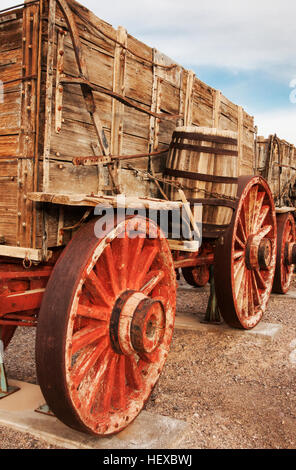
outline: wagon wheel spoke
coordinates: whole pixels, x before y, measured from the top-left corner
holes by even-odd
[[[258,221],[255,228],[256,231],[260,231],[259,230],[262,226],[263,225],[270,210],[270,207],[268,206],[263,206],[260,214],[258,218]]]
[[[110,314],[110,309],[105,307],[101,307],[93,305],[89,306],[87,305],[79,304],[77,312],[77,315],[82,317],[96,320],[105,322],[108,321]]]
[[[93,367],[99,358],[108,347],[108,338],[104,338],[94,347],[90,347],[86,353],[82,354],[76,362],[71,372],[71,375],[74,388],[78,389],[77,388]]]
[[[215,254],[215,279],[218,302],[221,313],[227,323],[235,327],[249,329],[259,323],[265,310],[271,291],[275,269],[276,247],[276,220],[273,199],[267,183],[260,176],[247,179],[239,179],[240,200],[232,223],[225,233],[225,241],[222,246],[218,245]],[[221,272],[226,273],[221,276]]]
[[[128,271],[129,249],[130,241],[128,237],[127,236],[120,240],[120,250],[118,255],[119,259],[119,278],[120,286],[121,290],[127,289]]]
[[[118,273],[116,268],[112,250],[110,245],[108,245],[105,250],[104,253],[106,261],[106,265],[109,276],[110,282],[112,287],[113,293],[115,296],[119,293],[120,287],[119,289],[118,277]]]
[[[142,386],[142,379],[141,374],[138,367],[138,364],[135,357],[130,355],[127,359],[126,366],[126,374],[129,386],[137,390],[140,390]]]
[[[89,274],[85,281],[85,287],[87,291],[91,294],[92,299],[95,304],[99,301],[99,302],[103,302],[106,306],[111,307],[113,303],[113,299],[110,296],[103,283],[96,274],[93,269]]]
[[[74,354],[81,349],[91,344],[96,341],[100,338],[106,335],[107,332],[106,327],[99,327],[95,328],[91,327],[84,327],[73,335],[72,342],[72,355]]]
[[[143,282],[143,286],[141,288],[141,293],[142,291],[145,295],[149,295],[152,291],[159,283],[163,278],[164,278],[165,274],[163,270],[159,271],[150,271],[150,272],[145,278]]]
[[[104,382],[104,385],[102,389],[102,406],[103,410],[109,410],[111,405],[112,396],[114,391],[115,377],[117,359],[117,355],[114,355],[109,362],[107,371]]]
[[[147,400],[163,368],[173,333],[176,296],[176,280],[172,256],[167,241],[163,238],[159,229],[154,225],[155,238],[143,237],[149,233],[149,225],[146,219],[136,216],[136,224],[140,234],[137,238],[127,219],[113,228],[107,238],[99,240],[95,237],[92,225],[83,227],[73,238],[67,251],[61,257],[48,285],[38,327],[38,379],[47,402],[57,416],[72,427],[100,435],[109,435],[124,429],[138,414]],[[57,365],[57,372],[48,379],[45,369],[49,360]],[[48,335],[55,337],[57,349],[44,349]],[[58,312],[55,326],[48,321],[48,312],[53,309]],[[56,289],[57,279],[67,279],[68,283],[60,291]],[[83,240],[84,231],[89,244],[84,249]],[[60,308],[65,302],[69,302],[67,308]],[[63,402],[63,408],[56,404]],[[83,255],[86,262],[81,264]],[[70,272],[73,277],[68,281]],[[74,255],[79,251],[79,257]]]
[[[85,396],[86,405],[85,406],[85,410],[87,413],[91,413],[94,404],[100,389],[102,386],[102,382],[107,372],[110,358],[111,354],[111,350],[105,350],[102,355],[102,359],[100,362],[92,380],[91,388],[88,385],[87,389],[88,393]]]
[[[152,246],[147,246],[147,247],[143,249],[142,257],[142,261],[138,267],[138,275],[136,280],[135,278],[135,284],[138,290],[139,289],[140,289],[144,282],[144,280],[149,271],[156,256],[159,251],[158,247],[154,245]]]
[[[145,240],[143,237],[137,237],[135,240],[131,241],[132,259],[129,268],[129,279],[128,283],[129,285],[133,284],[138,273],[138,268],[141,261],[141,257],[145,255],[142,254],[143,247]]]
[[[253,226],[254,224],[254,230],[257,231],[259,227],[259,222],[260,216],[262,209],[263,201],[264,203],[265,193],[263,192],[258,192],[257,195],[257,200],[256,207],[254,213]]]
[[[126,359],[124,355],[118,355],[117,360],[117,368],[115,376],[116,382],[115,390],[114,391],[114,395],[115,407],[117,407],[117,409],[124,409],[126,406],[126,367],[125,362],[126,364]]]

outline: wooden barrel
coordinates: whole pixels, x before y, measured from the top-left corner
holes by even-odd
[[[203,237],[217,238],[228,226],[231,220],[235,203],[234,199],[237,193],[238,171],[238,137],[236,132],[226,131],[214,128],[194,127],[181,127],[176,129],[173,135],[165,172],[166,178],[181,184],[189,203],[203,203]],[[181,200],[177,187],[166,184],[166,192],[170,200]]]

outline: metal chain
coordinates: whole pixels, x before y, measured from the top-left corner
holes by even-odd
[[[141,174],[153,181],[155,182],[155,181],[175,187],[176,189],[180,189],[188,191],[196,192],[200,192],[204,194],[208,197],[211,198],[215,198],[225,200],[237,201],[239,199],[236,197],[234,197],[221,194],[215,192],[211,192],[205,189],[197,188],[192,188],[185,186],[182,184],[178,182],[174,182],[165,178],[161,178],[159,177],[153,176],[147,171],[139,169],[130,164],[127,164],[128,169],[129,169],[133,171],[138,174]]]

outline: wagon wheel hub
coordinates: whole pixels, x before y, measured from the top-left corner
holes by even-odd
[[[152,299],[140,292],[130,291],[125,291],[117,300],[112,312],[110,324],[110,335],[112,347],[116,353],[121,354],[147,353],[148,354],[153,352],[158,348],[162,341],[164,333],[166,321],[165,309],[161,301]]]
[[[296,243],[291,242],[287,242],[285,245],[284,258],[285,264],[289,266],[296,264]]]
[[[246,265],[249,270],[256,270],[260,269],[264,270],[268,270],[272,260],[272,243],[270,239],[265,238],[261,239],[255,236],[250,236],[247,242],[246,249]]]

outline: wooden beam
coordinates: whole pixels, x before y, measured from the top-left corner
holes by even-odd
[[[142,209],[142,208],[154,210],[179,210],[183,208],[183,203],[180,201],[169,201],[153,198],[148,198],[126,197],[122,195],[118,197],[114,196],[89,196],[85,194],[69,194],[47,193],[40,193],[30,193],[28,196],[31,201],[55,204],[59,204],[73,206],[84,206],[95,207],[99,204],[113,207],[136,209]]]
[[[31,261],[42,262],[40,261],[45,261],[49,260],[52,254],[49,250],[47,253],[46,259],[44,259],[42,252],[43,251],[39,249],[35,249],[19,247],[3,245],[0,245],[0,256],[2,256],[23,259],[27,259]]]

